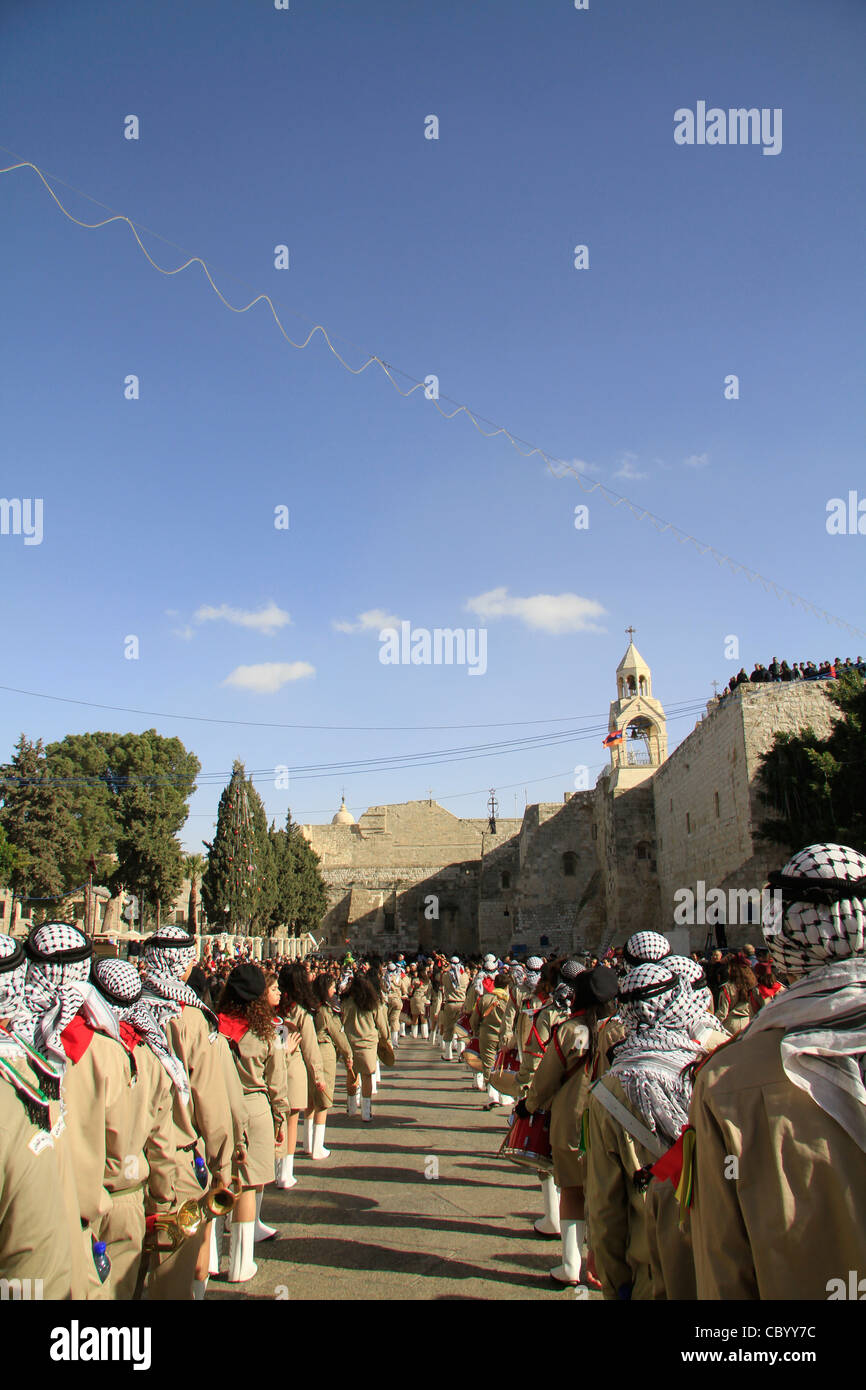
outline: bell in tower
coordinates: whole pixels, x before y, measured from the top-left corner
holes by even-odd
[[[662,704],[652,696],[652,681],[651,670],[633,643],[634,628],[630,627],[626,630],[630,638],[628,647],[616,670],[617,699],[610,704],[609,733],[603,744],[609,748],[612,768],[610,790],[614,792],[638,785],[653,773],[667,758],[666,718]]]

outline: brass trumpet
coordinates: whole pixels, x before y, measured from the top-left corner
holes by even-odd
[[[186,1201],[174,1212],[151,1215],[146,1221],[144,1248],[149,1251],[163,1253],[175,1251],[189,1238],[199,1234],[206,1222],[230,1214],[240,1192],[231,1188],[213,1189],[199,1198]],[[168,1242],[162,1243],[161,1236]]]

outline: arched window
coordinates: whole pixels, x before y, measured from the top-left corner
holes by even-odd
[[[501,875],[501,888],[504,890],[510,889],[511,885],[511,874],[507,871],[503,871]]]
[[[575,876],[577,864],[577,855],[571,851],[563,853],[562,860],[562,871],[564,876]]]
[[[645,840],[637,843],[635,850],[637,859],[641,860],[645,860],[649,858],[649,845]]]

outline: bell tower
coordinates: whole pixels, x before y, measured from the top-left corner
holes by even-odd
[[[610,704],[608,738],[604,741],[609,748],[611,759],[610,791],[614,793],[634,787],[647,780],[668,757],[666,719],[662,704],[653,697],[651,670],[633,643],[634,628],[629,627],[626,631],[630,639],[627,651],[616,669],[617,699]]]

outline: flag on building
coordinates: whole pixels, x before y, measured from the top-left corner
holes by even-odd
[[[603,746],[608,747],[623,741],[624,733],[621,729],[610,732],[603,741]]]

